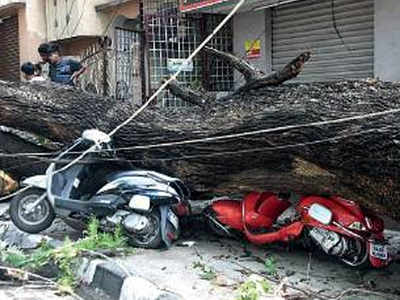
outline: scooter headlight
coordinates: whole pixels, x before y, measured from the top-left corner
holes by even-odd
[[[360,231],[365,231],[367,230],[365,226],[360,222],[353,222],[352,224],[347,227],[350,229]]]
[[[134,195],[131,199],[129,203],[129,207],[136,210],[147,211],[150,209],[150,199],[148,196],[140,195]]]

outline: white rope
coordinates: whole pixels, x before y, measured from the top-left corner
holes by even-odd
[[[207,154],[191,155],[187,156],[183,155],[179,157],[161,158],[152,158],[132,160],[118,159],[105,159],[104,161],[136,162],[155,161],[165,161],[184,160],[196,158],[204,158],[218,156],[232,155],[255,152],[264,151],[284,150],[287,149],[301,147],[316,145],[329,142],[336,142],[340,140],[348,138],[367,134],[376,133],[380,133],[386,131],[393,126],[385,126],[380,128],[375,128],[356,132],[348,134],[340,135],[329,138],[317,140],[306,142],[269,147],[262,147],[239,150],[231,151],[224,151],[211,153]],[[45,161],[56,162],[58,161],[63,162],[71,162],[69,160],[44,159]],[[35,159],[44,160],[39,157]]]
[[[129,123],[147,107],[168,85],[171,81],[175,80],[182,71],[185,65],[189,63],[215,35],[233,16],[243,4],[246,0],[240,0],[234,8],[224,19],[214,30],[198,47],[184,62],[179,68],[178,71],[165,82],[160,87],[134,114],[110,132],[109,135],[111,138],[116,132]],[[87,154],[93,151],[96,147],[96,145],[93,145],[70,163],[69,164],[54,172],[53,171],[53,175],[57,173],[61,172],[67,169],[81,160]]]
[[[187,65],[204,47],[214,36],[233,16],[245,2],[245,0],[240,0],[237,4],[233,9],[223,20],[214,30],[195,50],[183,63],[179,68],[176,73],[171,76],[167,81],[163,83],[157,91],[147,100],[145,104],[140,108],[130,117],[122,123],[109,133],[110,137],[114,135],[116,132],[129,123],[147,107],[173,80],[176,80],[177,76],[181,73],[185,65]]]
[[[13,193],[6,196],[0,198],[0,202],[7,200],[19,194],[32,187],[32,186],[29,185]]]
[[[207,142],[228,139],[230,139],[255,135],[266,133],[296,129],[311,127],[315,127],[325,125],[338,124],[356,120],[360,120],[382,116],[390,114],[400,113],[400,109],[393,109],[384,111],[351,117],[342,118],[333,120],[313,122],[294,125],[289,125],[272,128],[258,130],[220,136],[197,139],[188,140],[184,141],[163,143],[150,145],[140,146],[124,147],[116,149],[119,151],[125,150],[146,149],[164,147],[190,144]]]
[[[173,158],[159,158],[140,160],[127,160],[130,162],[155,161],[164,161],[183,160],[199,158],[215,157],[218,156],[233,155],[263,151],[268,151],[283,150],[293,148],[309,146],[316,145],[329,142],[334,142],[351,137],[383,131],[388,128],[386,127],[382,128],[372,129],[356,132],[351,134],[341,135],[329,138],[300,143],[283,145],[279,146],[269,147],[263,147],[247,149],[231,151],[225,151],[213,153],[205,154],[193,155],[177,157]]]
[[[223,135],[215,137],[211,137],[196,139],[181,141],[163,143],[140,146],[121,147],[114,149],[115,151],[138,150],[144,150],[153,148],[157,148],[199,143],[242,137],[261,134],[288,130],[327,125],[344,123],[352,121],[365,119],[378,117],[387,115],[392,114],[400,113],[400,109],[392,109],[379,112],[337,119],[331,120],[306,123],[294,125],[289,125],[253,131],[249,131],[235,134]],[[0,153],[1,158],[2,157],[35,156],[41,155],[46,156],[50,153],[26,153],[6,154]],[[103,152],[108,150],[102,150],[97,152]],[[73,152],[76,153],[85,153],[83,152]]]

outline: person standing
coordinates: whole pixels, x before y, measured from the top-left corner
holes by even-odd
[[[23,74],[23,76],[26,81],[33,82],[42,82],[47,80],[41,75],[42,71],[42,69],[40,64],[34,64],[30,62],[26,62],[21,66],[21,70]]]
[[[75,81],[86,69],[81,63],[75,60],[70,58],[62,57],[60,54],[59,45],[52,43],[44,43],[39,46],[38,51],[42,59],[43,63],[49,63],[49,76],[51,81],[57,83],[65,85],[75,86]]]

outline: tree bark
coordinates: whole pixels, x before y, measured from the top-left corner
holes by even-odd
[[[206,142],[142,149],[119,151],[120,156],[132,160],[138,168],[149,168],[182,178],[191,188],[195,199],[206,199],[210,194],[243,193],[253,190],[293,191],[304,194],[315,193],[333,193],[359,202],[400,221],[399,150],[400,139],[397,113],[379,117],[321,126],[308,127]],[[116,147],[146,146],[173,141],[183,141],[227,135],[286,126],[341,118],[387,110],[400,108],[400,84],[375,81],[343,81],[331,83],[292,84],[254,89],[234,96],[228,101],[214,101],[212,105],[190,107],[179,111],[163,109],[154,106],[146,110],[114,136]],[[53,140],[67,143],[78,137],[83,130],[95,127],[108,133],[138,108],[128,103],[119,103],[109,99],[63,87],[48,87],[31,84],[0,82],[0,124],[39,134]],[[9,169],[0,160],[0,168]],[[24,147],[13,152],[25,152]]]

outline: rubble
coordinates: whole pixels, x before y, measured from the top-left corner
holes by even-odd
[[[21,231],[11,222],[2,222],[0,225],[0,240],[7,246],[14,246],[20,249],[26,250],[29,249],[34,249],[38,247],[43,241],[49,239],[42,235],[36,234],[35,235],[26,233]]]

